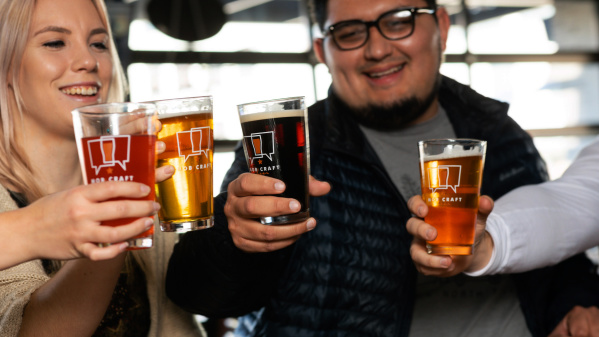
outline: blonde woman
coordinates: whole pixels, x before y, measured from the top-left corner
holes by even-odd
[[[119,254],[125,247],[121,243],[111,250],[98,252],[90,244],[98,237],[117,242],[146,228],[157,208],[152,201],[110,202],[106,200],[119,196],[135,198],[147,194],[150,187],[132,183],[97,184],[83,187],[70,113],[73,108],[94,103],[123,100],[125,81],[112,39],[104,3],[100,0],[0,0],[0,212],[0,231],[19,237],[20,247],[14,239],[13,249],[25,251],[19,259],[24,260],[46,257],[64,259],[85,256],[107,260],[74,259],[63,263],[47,260],[31,260],[0,272],[0,336],[201,336],[201,332],[190,315],[181,311],[165,298],[162,288],[164,271],[175,237],[156,232],[154,249]],[[92,234],[101,221],[125,217],[141,218],[124,230]],[[157,180],[166,179],[174,170],[170,168],[157,172]],[[61,225],[66,233],[75,233],[66,240],[54,230]],[[14,260],[4,266],[20,262]],[[4,254],[4,241],[0,242]]]

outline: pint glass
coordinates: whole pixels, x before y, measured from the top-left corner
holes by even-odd
[[[155,101],[162,128],[158,135],[158,139],[166,144],[166,150],[158,156],[158,166],[173,165],[176,170],[172,177],[156,185],[156,197],[162,208],[158,212],[162,231],[169,232],[184,232],[212,227],[214,222],[213,209],[213,107],[211,96],[203,96],[159,101]]]
[[[437,229],[438,234],[435,240],[426,242],[427,249],[430,254],[457,255],[470,255],[474,244],[476,217],[478,208],[481,184],[487,142],[473,139],[439,139],[418,142],[420,162],[420,170],[422,197],[430,209],[424,220]]]
[[[72,111],[74,128],[82,171],[85,185],[108,181],[133,181],[145,184],[151,187],[155,184],[155,170],[156,164],[155,151],[157,118],[155,105],[151,104],[125,103],[110,103],[82,107]],[[147,231],[129,240],[129,250],[149,248],[153,245],[153,227]],[[129,223],[136,219],[127,218],[102,222],[102,225],[117,226]],[[154,200],[155,196],[153,191],[141,200]],[[100,247],[108,245],[100,243]]]
[[[285,191],[278,196],[289,198],[293,198],[300,202],[301,208],[298,213],[272,217],[263,217],[259,220],[264,224],[283,224],[303,221],[309,218],[309,204],[308,181],[310,172],[309,161],[309,146],[307,113],[303,97],[290,98],[250,103],[238,105],[238,109],[243,136],[243,144],[247,163],[251,173],[263,175],[279,179],[285,183],[286,187]]]

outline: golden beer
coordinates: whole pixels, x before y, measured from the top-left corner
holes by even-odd
[[[158,155],[158,167],[166,165],[173,165],[176,170],[172,177],[156,185],[156,197],[161,206],[159,213],[162,230],[182,232],[190,230],[213,227],[213,116],[212,112],[199,112],[158,116],[162,124],[162,129],[158,134],[158,139],[166,144],[166,149],[164,153]]]
[[[467,155],[469,152],[463,152],[452,158],[447,158],[454,155],[446,153],[430,160],[421,159],[421,180],[422,198],[429,207],[429,211],[424,220],[437,229],[438,234],[435,240],[427,242],[427,248],[430,254],[459,255],[471,255],[474,242],[476,218],[478,208],[484,160],[484,152],[480,155]]]

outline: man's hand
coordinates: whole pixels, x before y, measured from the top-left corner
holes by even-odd
[[[577,337],[599,337],[599,309],[595,307],[584,308],[580,306],[576,306],[568,313],[549,336],[550,337],[574,336]]]
[[[268,252],[278,250],[286,247],[297,241],[302,234],[313,229],[316,225],[316,220],[312,218],[298,223],[283,225],[263,225],[257,219],[264,216],[276,216],[295,213],[300,210],[300,203],[294,199],[271,196],[282,193],[285,189],[285,185],[281,180],[250,173],[244,173],[229,184],[227,201],[224,210],[228,220],[228,225],[235,245],[240,249],[246,252]],[[330,191],[330,185],[310,177],[309,188],[311,196],[320,196],[326,194]]]
[[[428,213],[428,207],[419,195],[410,198],[408,202],[408,206],[410,210],[414,215],[407,223],[408,232],[414,236],[410,251],[413,260],[418,271],[422,274],[441,277],[447,277],[455,275],[465,271],[470,272],[482,269],[489,262],[493,248],[493,241],[489,234],[485,231],[486,220],[493,207],[493,200],[485,195],[481,197],[479,203],[479,211],[476,224],[474,250],[473,255],[464,256],[450,255],[431,255],[427,253],[426,245],[426,241],[433,241],[437,236],[437,232],[435,228],[422,220]]]

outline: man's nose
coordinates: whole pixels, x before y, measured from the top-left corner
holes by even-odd
[[[388,56],[392,51],[392,41],[384,37],[376,26],[372,25],[374,26],[369,27],[369,36],[364,47],[365,49],[365,57],[368,59],[372,59],[379,60],[384,58]]]

